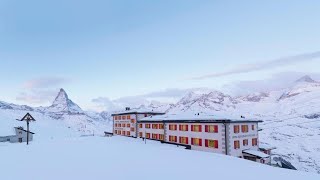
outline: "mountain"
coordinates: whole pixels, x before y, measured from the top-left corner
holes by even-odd
[[[33,115],[38,117],[41,121],[45,121],[50,124],[55,122],[50,121],[61,121],[64,127],[67,127],[68,129],[72,129],[84,135],[85,134],[101,133],[101,134],[105,131],[110,131],[111,126],[112,127],[110,119],[102,114],[94,112],[88,112],[84,111],[75,103],[70,99],[64,89],[61,89],[53,102],[51,106],[45,107],[32,107],[24,105],[17,105],[4,102],[0,102],[0,116],[9,117],[5,119],[10,119],[14,120],[19,118],[29,111]],[[12,125],[16,123],[11,122]],[[10,123],[6,125],[8,127]],[[1,121],[0,124],[1,127]]]
[[[84,114],[84,111],[76,104],[71,100],[69,98],[67,94],[64,89],[61,88],[60,91],[55,99],[52,104],[52,105],[44,109],[48,112],[59,113],[78,114]]]
[[[234,97],[217,91],[201,92],[189,92],[178,102],[173,107],[167,110],[169,113],[190,112],[205,112],[224,116],[227,118],[239,118],[244,115],[247,119],[260,119],[264,121],[260,126],[261,129],[260,136],[261,143],[268,144],[277,147],[274,157],[281,157],[291,162],[294,166],[300,170],[312,172],[320,173],[320,137],[320,83],[308,76],[304,76],[293,82],[285,89],[266,92],[259,92],[243,96]]]

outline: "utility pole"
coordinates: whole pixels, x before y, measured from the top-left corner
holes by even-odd
[[[26,121],[27,123],[27,145],[29,145],[29,135],[30,131],[29,128],[29,124],[31,121],[35,121],[35,119],[30,115],[32,114],[27,113],[21,120],[17,119],[19,121]]]

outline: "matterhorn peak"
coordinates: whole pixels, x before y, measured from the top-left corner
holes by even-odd
[[[311,83],[315,83],[318,81],[313,80],[310,76],[306,75],[304,76],[294,82],[304,82]]]
[[[54,106],[54,104],[67,103],[68,99],[69,99],[67,94],[63,88],[61,88],[53,103]]]
[[[66,92],[63,88],[61,88],[53,103],[49,108],[48,106],[48,110],[52,112],[66,112],[70,114],[76,114],[83,113],[83,110],[76,104],[71,100],[69,98]]]

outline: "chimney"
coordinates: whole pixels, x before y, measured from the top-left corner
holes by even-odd
[[[125,109],[126,111],[130,111],[130,107],[126,107]]]

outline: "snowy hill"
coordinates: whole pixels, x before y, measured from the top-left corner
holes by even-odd
[[[264,120],[260,128],[264,130],[260,134],[260,138],[262,142],[277,147],[275,154],[282,157],[291,162],[300,170],[315,172],[320,173],[320,151],[319,147],[320,141],[319,137],[320,133],[320,83],[307,76],[305,76],[292,83],[290,86],[284,89],[267,92],[260,92],[238,97],[233,97],[224,93],[215,91],[203,92],[190,92],[176,104],[167,111],[171,113],[188,112],[202,112],[215,113],[227,117],[237,117],[244,116],[247,118],[251,118]]]
[[[310,180],[318,180],[320,177],[318,174],[308,173],[277,168],[246,160],[217,154],[193,151],[178,148],[175,146],[162,144],[155,141],[147,141],[147,145],[139,139],[137,139],[116,136],[111,138],[95,137],[88,137],[60,140],[53,140],[46,142],[33,142],[31,146],[27,147],[23,144],[0,145],[1,153],[8,155],[1,158],[1,163],[3,164],[0,179],[11,180],[23,179],[26,180],[68,180],[75,179],[79,180],[98,179],[113,179],[117,180],[138,179],[145,180],[149,179],[158,180],[169,179],[167,180],[186,179],[226,179],[267,180],[282,179],[299,180],[303,179]],[[22,167],[32,167],[34,173],[30,173],[30,168],[20,168],[18,173],[15,167],[18,163]],[[136,164],[126,169],[124,174],[124,166],[131,163]]]

